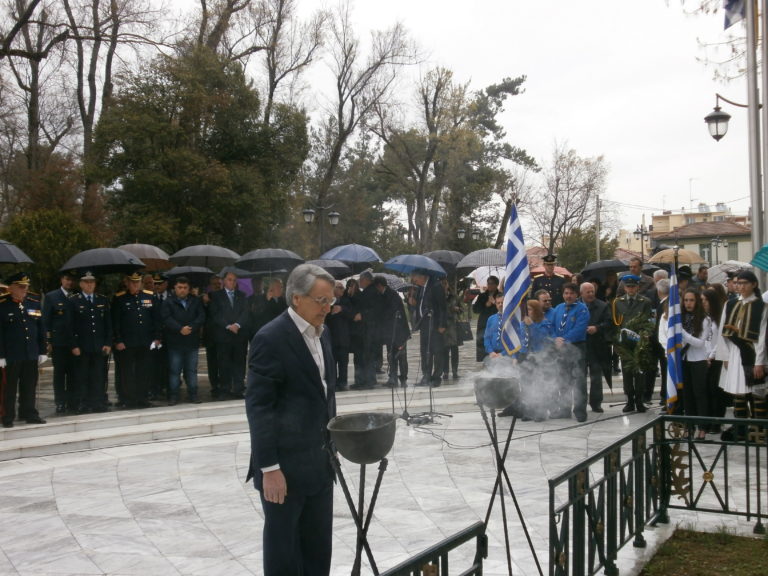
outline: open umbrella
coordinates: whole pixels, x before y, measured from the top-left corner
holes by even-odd
[[[177,266],[198,266],[205,267],[215,270],[219,270],[225,266],[233,264],[240,257],[237,253],[229,249],[214,245],[206,244],[186,247],[178,251],[169,257],[170,261]]]
[[[291,270],[305,261],[302,257],[290,250],[277,248],[264,248],[254,250],[244,254],[235,264],[239,267],[254,272],[275,272],[278,270]]]
[[[305,263],[316,265],[322,268],[337,279],[345,278],[353,274],[352,268],[340,260],[326,259],[309,260]]]
[[[146,267],[143,261],[129,252],[116,248],[96,248],[83,251],[70,258],[60,269],[60,271],[75,270],[79,272],[88,270],[102,274],[113,273],[130,273]]]
[[[457,263],[465,256],[461,252],[450,250],[435,250],[430,252],[424,253],[424,255],[438,262],[445,270],[449,274],[455,273]]]
[[[398,255],[384,263],[384,267],[387,269],[407,274],[417,271],[423,272],[432,276],[441,277],[446,276],[446,272],[442,266],[427,256],[415,254],[407,254],[405,255]]]
[[[732,260],[727,261],[708,268],[708,282],[711,284],[725,283],[728,272],[736,272],[742,270],[753,270],[753,265],[749,263]],[[768,258],[765,263],[768,267]],[[754,259],[752,263],[756,263]]]
[[[501,250],[493,248],[487,248],[475,251],[468,254],[455,265],[458,272],[468,272],[482,266],[497,266],[506,267],[506,253]]]
[[[330,249],[320,256],[320,259],[334,259],[339,260],[348,264],[359,264],[377,262],[381,262],[382,260],[375,250],[366,246],[355,244],[346,244]]]
[[[604,278],[607,273],[612,272],[616,272],[627,271],[629,268],[627,263],[617,259],[609,259],[607,260],[602,260],[590,263],[581,272],[582,276],[587,279],[592,278]]]
[[[165,275],[172,281],[181,276],[185,277],[190,281],[191,285],[196,286],[201,288],[205,288],[210,280],[214,273],[211,269],[201,266],[177,266],[165,272]]]
[[[412,286],[412,285],[400,277],[392,274],[384,273],[378,273],[375,275],[384,277],[386,281],[389,288],[396,291],[405,291]]]
[[[506,267],[496,266],[483,266],[476,269],[469,274],[469,277],[473,278],[478,288],[485,289],[487,285],[488,276],[496,276],[500,281],[505,277],[506,271]]]
[[[15,245],[4,240],[0,240],[0,263],[33,263],[30,257]]]
[[[169,259],[170,257],[165,251],[158,247],[150,244],[136,243],[131,244],[118,245],[118,249],[124,250],[138,257],[145,265],[147,270],[152,271],[161,270],[165,270],[173,266]]]
[[[684,249],[677,249],[678,264],[695,264],[707,262],[707,261],[695,252]],[[661,250],[652,256],[648,261],[650,263],[674,263],[675,259],[675,249],[670,248],[670,249]]]
[[[768,271],[768,243],[761,248],[757,252],[753,258],[751,262],[752,265],[764,270]]]

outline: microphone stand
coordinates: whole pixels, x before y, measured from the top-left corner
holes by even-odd
[[[452,415],[436,412],[434,409],[433,382],[431,373],[434,367],[432,362],[428,360],[426,363],[430,373],[428,376],[425,372],[424,377],[428,377],[429,387],[429,411],[415,415],[410,418],[409,423],[412,421],[417,424],[433,423],[436,416],[452,417]],[[432,352],[433,314],[431,309],[426,315],[429,320],[428,324],[427,343],[426,352],[429,358],[430,355],[434,356]]]
[[[393,325],[388,356],[389,370],[388,380],[391,384],[391,391],[392,413],[395,414],[395,390],[398,386],[398,378],[395,376],[394,382],[392,382],[393,362],[397,373],[400,354],[403,352],[396,349],[396,338],[397,324],[402,318],[402,313],[398,310],[395,314],[395,321]],[[405,405],[402,414],[399,416],[408,423],[410,416],[407,409],[408,403],[407,392],[405,395]]]

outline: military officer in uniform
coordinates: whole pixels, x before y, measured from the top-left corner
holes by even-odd
[[[8,293],[0,299],[0,368],[5,368],[5,381],[2,387],[2,424],[5,429],[13,427],[16,414],[16,404],[17,390],[19,399],[19,417],[32,424],[41,424],[46,422],[40,417],[35,405],[36,391],[38,380],[38,366],[47,360],[45,352],[45,334],[43,325],[40,299],[38,295],[29,293],[30,280],[26,274],[19,273],[7,278]]]
[[[612,307],[613,324],[617,327],[616,332],[617,337],[623,328],[627,328],[628,324],[637,317],[651,319],[651,304],[649,299],[639,294],[640,277],[633,274],[627,274],[620,279],[624,289],[624,294],[613,300]],[[645,395],[645,374],[636,370],[631,370],[622,360],[622,374],[624,391],[627,396],[627,403],[623,409],[624,413],[635,411],[642,412],[646,411],[643,399]]]
[[[42,310],[47,346],[47,351],[50,355],[53,365],[53,378],[54,400],[57,414],[64,414],[67,408],[76,409],[78,405],[76,397],[75,370],[75,363],[71,352],[72,316],[72,308],[70,300],[73,295],[73,287],[76,276],[76,271],[66,271],[60,275],[60,287],[44,295]]]
[[[148,396],[148,375],[149,353],[160,345],[160,312],[154,304],[151,291],[141,289],[142,277],[137,272],[125,279],[126,290],[116,294],[112,311],[112,317],[114,337],[114,347],[120,358],[119,364],[121,375],[122,400],[127,408],[140,408],[149,407]]]
[[[78,412],[108,412],[105,375],[107,361],[111,350],[112,340],[112,323],[109,302],[105,296],[95,293],[96,279],[92,272],[87,271],[82,274],[79,282],[81,293],[72,298],[73,316],[73,332],[71,353],[75,361],[78,389],[77,394],[78,402]]]
[[[537,290],[544,289],[548,291],[552,298],[552,307],[554,308],[563,302],[562,290],[567,280],[561,275],[555,273],[556,256],[552,254],[548,254],[542,258],[544,269],[543,273],[535,275],[532,283],[531,294],[535,294]]]
[[[169,369],[169,364],[168,347],[164,344],[163,346],[155,349],[150,352],[151,379],[150,384],[150,398],[154,400],[164,400],[168,398]],[[170,299],[171,293],[168,289],[168,279],[164,273],[153,273],[153,305],[161,318],[162,316],[162,308],[165,301]]]

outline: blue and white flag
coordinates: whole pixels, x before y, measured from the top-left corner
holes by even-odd
[[[531,280],[527,257],[525,250],[522,230],[516,208],[513,202],[509,223],[506,232],[506,264],[504,288],[504,302],[501,323],[501,339],[503,347],[507,355],[511,355],[515,353],[521,348],[520,327],[522,316],[522,311],[521,307],[531,286]]]
[[[680,303],[679,286],[677,281],[676,266],[673,266],[671,271],[668,304],[667,356],[667,366],[668,376],[667,380],[666,401],[667,412],[671,414],[678,399],[678,390],[682,383],[682,350],[683,346],[681,308]]]
[[[746,18],[745,10],[746,6],[744,0],[724,0],[724,10],[725,14],[724,23],[724,28],[726,31],[729,27]]]

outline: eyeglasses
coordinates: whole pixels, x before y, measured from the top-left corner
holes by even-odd
[[[329,306],[333,306],[337,301],[335,297],[330,299],[326,297],[312,297],[306,294],[306,297],[313,301],[322,307]]]

